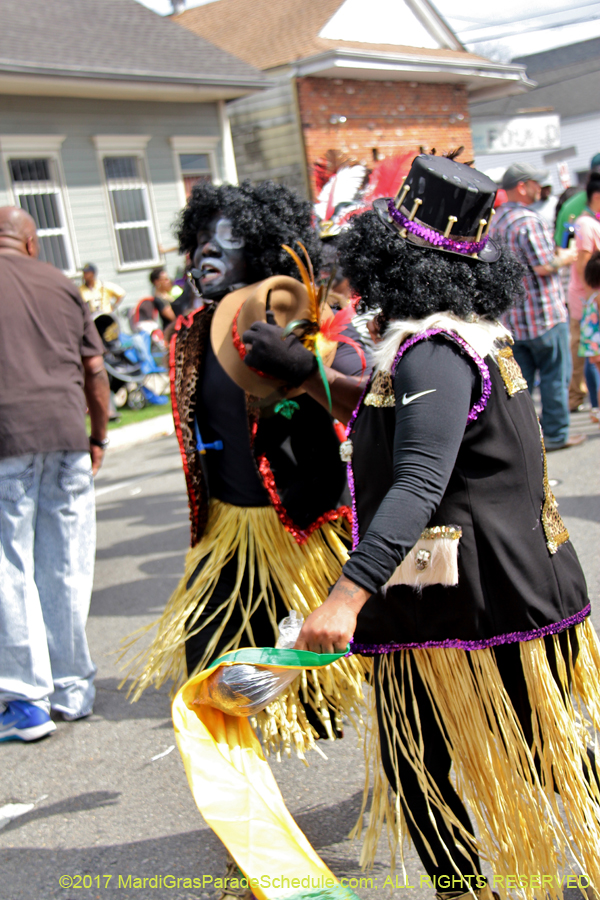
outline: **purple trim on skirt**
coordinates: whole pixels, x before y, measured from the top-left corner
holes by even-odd
[[[479,369],[482,383],[482,393],[480,398],[473,406],[468,414],[467,421],[471,422],[475,421],[485,408],[491,393],[491,379],[487,364],[463,338],[453,332],[440,328],[433,328],[421,333],[415,334],[401,345],[395,358],[391,371],[394,375],[399,362],[406,351],[420,340],[424,340],[438,334],[442,334],[456,343],[470,356]]]
[[[379,655],[406,649],[440,648],[445,649],[455,648],[467,651],[479,650],[510,643],[525,642],[562,632],[568,628],[581,623],[590,613],[591,607],[589,603],[583,610],[558,622],[528,631],[515,632],[494,636],[490,638],[477,640],[447,639],[440,641],[435,641],[377,644],[360,644],[351,639],[350,648],[352,654],[368,654]]]

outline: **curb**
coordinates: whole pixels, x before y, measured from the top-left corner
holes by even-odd
[[[174,424],[172,414],[168,413],[142,422],[129,424],[109,432],[110,442],[108,449],[108,453],[174,433]]]

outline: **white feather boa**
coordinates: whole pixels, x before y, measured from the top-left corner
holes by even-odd
[[[420,334],[432,329],[440,328],[446,331],[455,333],[467,342],[480,357],[484,358],[490,354],[494,356],[499,348],[499,344],[512,339],[509,331],[499,322],[476,316],[473,321],[466,321],[448,312],[439,312],[419,320],[397,320],[389,323],[384,337],[374,348],[375,371],[390,372],[399,347],[404,341],[415,334]]]

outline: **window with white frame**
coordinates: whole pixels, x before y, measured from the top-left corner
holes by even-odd
[[[188,199],[195,184],[202,182],[212,183],[212,172],[209,153],[179,153],[179,161],[183,182],[186,201]]]
[[[181,205],[186,203],[195,184],[202,181],[210,183],[220,184],[216,154],[220,141],[220,136],[171,136],[170,141],[173,153],[173,159],[179,197]]]
[[[148,186],[144,170],[143,159],[137,155],[103,155],[102,162],[120,265],[124,267],[155,263],[158,257],[158,250],[151,208]]]
[[[6,162],[15,203],[28,212],[35,221],[40,245],[39,257],[67,273],[73,273],[75,269],[73,250],[68,227],[62,188],[56,160],[50,156],[18,156],[14,154],[7,154]]]

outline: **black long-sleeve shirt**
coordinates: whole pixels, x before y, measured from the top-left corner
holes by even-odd
[[[396,400],[394,448],[394,476],[393,483],[360,543],[343,569],[344,575],[365,589],[374,592],[387,582],[397,567],[415,544],[437,508],[447,487],[463,437],[470,407],[481,391],[480,379],[476,368],[458,347],[443,337],[435,337],[411,347],[400,361],[393,381]],[[364,486],[357,482],[357,496]]]

